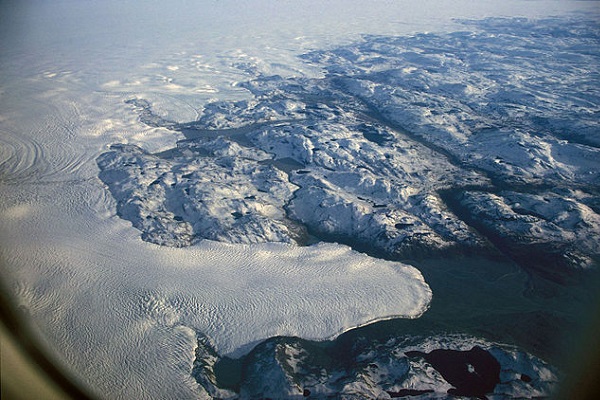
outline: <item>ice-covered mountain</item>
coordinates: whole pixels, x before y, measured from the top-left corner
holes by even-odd
[[[557,387],[559,373],[556,369],[539,359],[509,346],[502,346],[471,337],[451,335],[444,337],[397,337],[383,343],[365,340],[357,341],[349,351],[332,348],[323,351],[315,348],[315,344],[298,339],[272,339],[257,346],[248,357],[243,369],[239,395],[218,389],[209,383],[205,383],[212,396],[223,398],[280,398],[299,399],[303,398],[386,399],[392,398],[437,399],[448,399],[460,397],[496,399],[546,397]],[[207,382],[214,359],[204,351],[198,359],[193,373],[198,381]]]
[[[215,366],[220,359],[207,345],[205,338],[200,336],[192,375],[204,389],[206,398],[235,399],[280,398],[291,399],[311,398],[378,399],[401,398],[427,399],[480,398],[494,399],[547,397],[557,389],[560,376],[559,371],[543,361],[514,347],[492,343],[471,337],[450,335],[442,337],[397,337],[383,343],[366,340],[356,342],[350,351],[331,348],[324,351],[313,343],[296,338],[291,339],[277,338],[261,343],[247,357],[241,373],[242,379],[237,390],[219,388],[214,373]]]
[[[0,276],[52,359],[98,398],[365,398],[548,397],[571,372],[568,361],[597,290],[598,262],[598,12],[595,2],[548,0],[467,1],[441,0],[435,2],[338,0],[162,2],[56,0],[52,2],[1,2],[0,20]],[[491,15],[529,17],[482,19]]]
[[[396,258],[451,249],[484,251],[493,245],[518,260],[524,253],[551,254],[543,260],[553,268],[579,268],[592,266],[600,254],[598,202],[600,163],[598,114],[600,110],[599,77],[594,68],[600,60],[591,49],[598,44],[598,26],[586,22],[554,20],[534,23],[527,20],[492,19],[481,22],[464,22],[469,31],[442,35],[421,34],[410,37],[365,36],[359,43],[304,55],[306,61],[327,71],[323,79],[262,76],[239,85],[252,92],[252,100],[208,103],[196,122],[178,123],[159,118],[144,99],[131,99],[143,122],[182,133],[185,137],[173,150],[152,154],[132,146],[114,146],[98,159],[100,175],[118,201],[119,214],[143,232],[145,241],[176,246],[188,245],[202,239],[250,243],[265,242],[308,243],[310,234],[325,240],[338,240]]]

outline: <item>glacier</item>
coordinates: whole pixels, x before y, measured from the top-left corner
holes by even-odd
[[[572,1],[438,2],[439,8],[408,2],[218,2],[206,8],[178,0],[164,4],[108,1],[101,5],[64,1],[7,7],[0,24],[0,250],[3,277],[47,352],[82,385],[102,398],[230,398],[332,396],[388,398],[407,394],[448,399],[452,384],[423,357],[409,357],[405,353],[482,348],[500,363],[500,380],[487,398],[549,396],[569,373],[564,335],[575,341],[591,298],[598,259],[598,55],[598,29],[593,2]],[[227,365],[244,365],[244,378],[226,369]]]

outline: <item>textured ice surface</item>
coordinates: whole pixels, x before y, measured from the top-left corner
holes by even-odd
[[[354,43],[364,33],[392,36],[457,29],[456,17],[479,18],[492,15],[548,16],[579,10],[595,15],[595,2],[550,1],[441,1],[433,8],[426,2],[301,1],[211,2],[211,7],[196,7],[194,2],[180,1],[139,3],[123,1],[84,2],[64,1],[1,4],[0,43],[0,182],[1,194],[0,252],[4,275],[18,300],[35,322],[51,352],[100,396],[110,398],[199,398],[208,394],[190,374],[199,352],[196,308],[208,303],[226,309],[230,293],[219,293],[207,303],[194,283],[211,278],[193,273],[210,265],[224,268],[221,277],[230,278],[231,264],[257,265],[252,255],[269,248],[293,264],[283,250],[289,245],[262,244],[248,247],[206,243],[185,248],[162,247],[140,241],[140,232],[116,215],[117,204],[98,177],[97,158],[115,143],[134,145],[152,154],[170,150],[186,135],[168,126],[142,124],[126,100],[147,99],[154,115],[177,124],[201,119],[222,127],[233,121],[249,121],[259,113],[278,122],[302,111],[295,102],[275,103],[260,110],[243,83],[278,74],[284,78],[320,79],[326,76],[321,64],[309,63],[295,56],[310,50],[339,48],[339,43]],[[558,141],[552,142],[552,149],[560,149],[563,158],[583,160],[594,143],[578,140],[582,147]],[[226,106],[246,100],[250,114],[222,120],[217,105]],[[597,198],[584,187],[589,181],[575,174],[580,186],[573,198],[597,211]],[[382,146],[392,138],[380,129],[363,129],[364,145]],[[574,68],[559,73],[574,78],[596,53],[582,54],[562,53],[579,61]],[[323,255],[343,253],[357,265],[368,259],[341,246],[325,246]],[[316,154],[301,140],[278,148],[282,155],[302,150],[303,158]],[[595,106],[595,91],[589,88],[583,93],[593,99],[582,101],[580,93],[573,99],[585,112]],[[382,263],[382,277],[396,282],[398,264]],[[353,271],[347,279],[379,279],[370,271]],[[545,176],[568,176],[570,168],[559,167],[555,173],[542,166]],[[541,144],[535,135],[526,134],[523,143]],[[584,118],[580,124],[587,140],[593,140]],[[571,126],[570,118],[552,121],[555,126]],[[293,249],[290,254],[305,255],[317,249]],[[592,156],[582,171],[593,171],[596,160]],[[423,198],[439,209],[439,198],[427,196]],[[317,159],[327,167],[336,161],[324,156]],[[227,143],[226,152],[236,154],[241,149]],[[367,191],[370,178],[356,175]],[[317,305],[307,301],[297,309],[308,309]],[[540,145],[533,156],[543,155],[546,148]],[[341,273],[348,267],[330,261]],[[414,279],[415,284],[426,292],[421,279]],[[494,139],[478,150],[493,148]],[[590,35],[582,50],[596,39]],[[433,165],[448,165],[440,157]],[[351,326],[340,320],[337,329]],[[577,79],[569,81],[572,88],[579,86]],[[244,283],[249,275],[234,277]],[[418,66],[403,70],[407,76]],[[561,43],[580,41],[576,36]],[[406,56],[419,60],[417,52]],[[259,263],[259,272],[269,267]]]

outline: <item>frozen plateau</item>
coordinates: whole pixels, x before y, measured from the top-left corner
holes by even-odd
[[[36,40],[2,44],[0,99],[0,249],[3,280],[53,358],[97,398],[360,399],[546,398],[557,393],[568,378],[569,357],[597,291],[600,243],[600,27],[589,4],[579,6],[590,14],[568,13],[552,1],[539,1],[539,10],[521,17],[488,16],[488,2],[481,2],[479,12],[427,16],[438,27],[430,32],[418,23],[398,32],[382,22],[380,29],[340,25],[339,34],[310,31],[307,37],[289,18],[245,49],[235,47],[244,28],[219,5],[206,19],[225,23],[201,29],[222,32],[204,43],[206,54],[195,54],[190,43],[196,32],[183,23],[177,47],[157,32],[139,40],[148,47],[137,49],[135,27],[75,40],[70,50],[58,40],[79,25],[52,25],[56,40],[40,29]],[[352,5],[374,19],[387,13],[380,4],[367,11],[352,0]],[[96,14],[65,1],[61,7],[94,20]],[[111,35],[132,41],[118,51],[112,54]],[[172,22],[192,18],[169,9],[164,18]],[[130,7],[123,2],[118,17],[130,23]],[[258,12],[270,19],[268,2],[259,2]],[[319,18],[334,22],[334,6]],[[45,44],[37,60],[31,50]],[[170,32],[172,25],[160,25],[158,32]],[[145,13],[164,9],[154,4]]]

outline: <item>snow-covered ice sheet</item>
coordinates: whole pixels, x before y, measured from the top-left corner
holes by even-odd
[[[208,335],[221,352],[239,354],[268,335],[291,334],[322,339],[372,320],[397,316],[417,317],[424,310],[432,294],[418,272],[412,267],[376,260],[335,244],[301,248],[278,244],[235,246],[208,242],[184,249],[165,248],[141,241],[139,231],[115,215],[116,204],[98,177],[97,157],[112,143],[131,143],[153,153],[171,148],[180,137],[167,129],[142,125],[125,101],[134,97],[148,99],[156,113],[178,122],[194,120],[208,101],[249,98],[248,92],[236,83],[262,75],[319,76],[324,72],[296,57],[304,52],[354,40],[364,33],[393,35],[456,28],[453,18],[520,15],[534,17],[594,10],[592,2],[539,1],[422,2],[305,1],[217,2],[197,6],[192,2],[65,2],[10,2],[0,15],[0,216],[0,253],[4,276],[11,281],[17,299],[33,318],[45,342],[95,393],[110,398],[196,398],[203,391],[190,375],[199,331]]]

